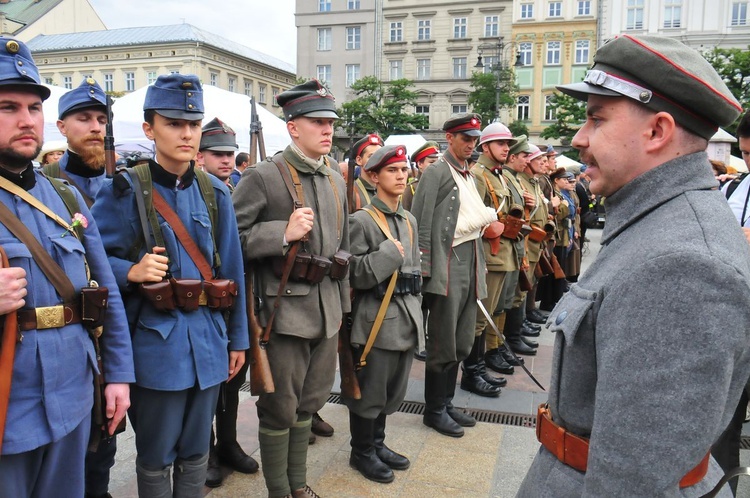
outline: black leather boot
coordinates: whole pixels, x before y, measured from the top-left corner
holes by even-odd
[[[471,351],[468,356],[463,362],[462,369],[463,373],[460,385],[463,390],[485,397],[497,397],[500,393],[500,388],[486,381],[481,375],[479,366],[480,361],[483,357],[482,350],[485,342],[483,333],[475,337],[474,343]]]
[[[374,428],[374,444],[376,454],[380,460],[393,470],[405,470],[409,468],[410,462],[408,458],[400,454],[393,451],[384,444],[386,420],[386,415],[382,413],[375,419]]]
[[[476,425],[476,420],[469,414],[454,407],[452,401],[455,393],[455,389],[457,381],[458,364],[456,364],[447,371],[446,386],[446,412],[457,424],[463,427],[472,427]]]
[[[514,366],[507,362],[500,353],[498,348],[486,351],[484,360],[487,368],[499,373],[510,375],[514,374]]]
[[[503,387],[507,384],[507,380],[502,377],[496,377],[490,374],[487,370],[485,362],[484,355],[482,355],[478,364],[478,371],[480,376],[488,383],[499,388]]]
[[[214,434],[212,429],[211,442],[209,450],[209,454],[205,484],[207,487],[214,488],[221,486],[223,482],[223,474],[218,459],[214,443]]]
[[[535,349],[539,346],[538,342],[535,341],[529,338],[522,335],[521,339],[526,345]]]
[[[453,437],[461,437],[465,434],[463,428],[456,423],[448,414],[446,408],[446,398],[445,394],[446,384],[446,373],[427,370],[425,372],[425,412],[423,416],[423,424],[434,429],[441,434]]]
[[[393,481],[395,477],[391,468],[380,460],[376,453],[374,443],[374,427],[375,421],[371,419],[365,419],[355,414],[350,411],[350,425],[351,443],[352,449],[350,459],[350,466],[356,469],[365,477],[370,480],[381,483],[388,483]]]
[[[503,332],[505,339],[505,345],[511,349],[514,353],[531,356],[536,355],[536,350],[524,343],[521,337],[521,329],[523,322],[523,310],[519,307],[506,310],[506,315],[505,328]]]
[[[546,317],[539,309],[535,309],[526,313],[527,317],[527,320],[533,323],[542,325],[546,323]]]

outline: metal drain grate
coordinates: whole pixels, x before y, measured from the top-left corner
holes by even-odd
[[[746,450],[750,449],[750,436],[742,436],[740,442],[740,448]]]

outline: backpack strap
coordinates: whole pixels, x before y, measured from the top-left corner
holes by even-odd
[[[215,191],[209,175],[205,172],[198,169],[193,169],[201,191],[202,197],[207,207],[209,213],[213,243],[214,263],[214,268],[218,269],[221,265],[220,258],[216,242],[217,238],[216,234],[218,225],[219,214]]]
[[[80,205],[73,191],[61,180],[55,177],[47,177],[48,179],[64,203],[71,217],[80,212]],[[75,230],[78,240],[82,240],[83,234],[83,228],[80,224],[72,228]],[[44,174],[46,177],[46,173],[42,173]]]
[[[155,245],[161,247],[165,247],[164,239],[153,204],[153,185],[149,165],[147,161],[137,162],[134,166],[125,169],[124,172],[129,175],[134,186],[133,191],[136,198],[136,202],[139,206],[139,216],[144,230],[143,237],[136,242],[131,250],[131,259],[136,259],[141,247],[149,238],[147,233],[145,233],[146,227],[143,218],[144,212],[151,229]],[[146,251],[149,252],[153,249],[147,246]]]

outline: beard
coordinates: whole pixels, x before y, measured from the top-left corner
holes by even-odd
[[[29,162],[37,157],[42,150],[42,146],[38,144],[35,152],[25,154],[17,151],[11,148],[0,148],[0,163],[8,170],[22,171],[27,167]]]
[[[69,139],[69,147],[79,155],[83,163],[89,168],[94,171],[99,171],[105,168],[105,156],[103,140],[100,135],[90,135],[82,137],[80,141],[73,141]],[[89,142],[94,139],[99,140],[96,144]]]

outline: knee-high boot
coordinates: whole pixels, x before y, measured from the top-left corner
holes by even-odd
[[[520,307],[505,310],[506,318],[505,325],[503,333],[505,337],[505,345],[511,349],[515,354],[532,355],[536,355],[536,350],[525,343],[522,339],[521,332],[521,328],[523,324],[523,316],[524,310]]]
[[[393,481],[395,477],[391,468],[386,464],[380,460],[376,453],[374,439],[374,432],[375,420],[363,418],[350,411],[350,422],[351,444],[352,449],[350,459],[350,466],[356,469],[365,477],[370,480],[381,483],[388,483]]]
[[[463,427],[472,427],[476,425],[476,420],[470,415],[454,407],[452,401],[455,393],[455,389],[457,381],[458,363],[457,363],[447,371],[446,384],[446,412],[457,424]]]
[[[407,457],[395,452],[386,446],[384,442],[385,437],[386,415],[382,413],[374,420],[374,436],[373,440],[376,454],[380,460],[393,470],[405,470],[409,468],[410,462]]]
[[[462,361],[462,376],[460,386],[463,390],[485,397],[497,397],[500,393],[500,387],[492,384],[484,379],[482,372],[484,365],[484,359],[483,355],[484,345],[484,331],[482,334],[475,336],[474,343],[468,357]]]
[[[446,408],[446,372],[437,372],[425,370],[425,412],[423,418],[423,424],[434,429],[441,434],[453,437],[461,437],[465,434],[463,428],[456,423],[448,414]]]

